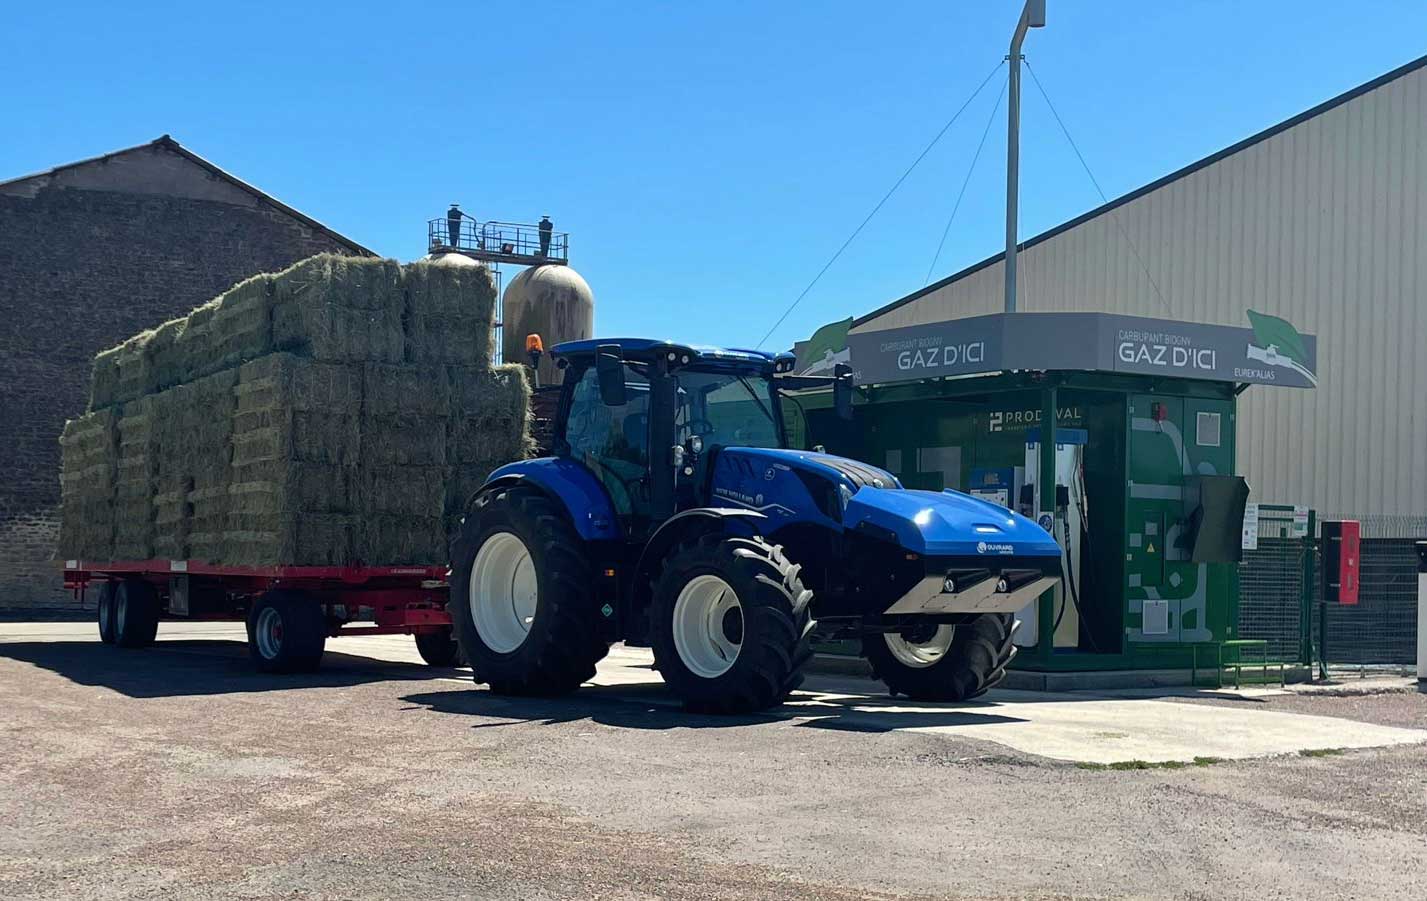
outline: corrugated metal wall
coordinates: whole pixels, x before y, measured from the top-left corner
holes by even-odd
[[[1106,212],[1029,246],[1019,255],[1019,308],[1029,311],[1093,310],[1244,326],[1249,307],[1282,316],[1318,338],[1318,389],[1251,388],[1240,398],[1239,466],[1259,500],[1306,504],[1341,515],[1427,515],[1427,153],[1427,68],[1418,68]],[[1002,263],[997,261],[854,328],[861,332],[999,311],[1002,305]]]

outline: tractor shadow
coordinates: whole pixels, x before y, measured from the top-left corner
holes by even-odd
[[[145,649],[125,649],[90,641],[0,642],[0,658],[26,663],[52,672],[77,684],[106,688],[135,699],[345,687],[384,681],[428,681],[434,677],[458,675],[458,670],[432,668],[425,665],[383,661],[327,650],[319,672],[296,674],[263,674],[254,668],[243,641],[197,639],[193,640],[165,640]]]
[[[479,717],[490,721],[472,724],[473,730],[523,724],[554,725],[586,721],[617,728],[652,730],[737,728],[791,723],[794,727],[849,732],[882,733],[900,730],[1025,722],[1022,718],[1004,714],[1005,707],[991,702],[928,704],[868,695],[825,694],[805,691],[796,692],[784,705],[760,713],[727,715],[687,709],[658,681],[612,685],[586,685],[571,695],[553,698],[521,698],[502,696],[483,690],[458,689],[410,694],[400,699],[418,708],[439,714]]]

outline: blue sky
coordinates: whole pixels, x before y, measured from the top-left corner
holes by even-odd
[[[406,261],[423,253],[425,221],[455,199],[477,217],[532,221],[547,212],[571,235],[571,260],[595,289],[598,331],[740,345],[756,343],[902,171],[1003,56],[1020,2],[810,2],[409,4],[115,4],[76,0],[57,13],[33,3],[11,9],[0,42],[0,94],[6,113],[0,144],[0,179],[172,134],[187,147],[371,248]],[[1032,32],[1024,49],[1108,195],[1115,197],[1427,52],[1427,4],[1416,2],[1145,2],[1048,0],[1048,28]],[[921,286],[1004,76],[1000,73],[768,343],[783,348],[826,321],[865,312]],[[1021,235],[1024,239],[1099,204],[1098,197],[1028,79],[1024,90]],[[1004,111],[1001,107],[936,270],[939,278],[995,252],[1003,241]]]

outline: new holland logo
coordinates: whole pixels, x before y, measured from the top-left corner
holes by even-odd
[[[976,546],[977,554],[996,554],[1007,555],[1015,553],[1012,545],[1001,543],[989,543],[981,540]]]

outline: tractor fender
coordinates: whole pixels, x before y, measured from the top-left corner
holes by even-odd
[[[637,606],[642,606],[649,601],[651,584],[668,552],[680,543],[700,534],[727,529],[730,524],[736,522],[743,528],[756,533],[767,518],[764,514],[755,510],[737,508],[694,508],[680,512],[660,525],[641,551],[632,580],[629,582],[631,595]]]
[[[612,503],[604,488],[587,468],[567,458],[551,457],[512,462],[494,470],[472,500],[496,488],[517,483],[535,485],[565,508],[577,533],[586,541],[620,540],[622,536]]]

